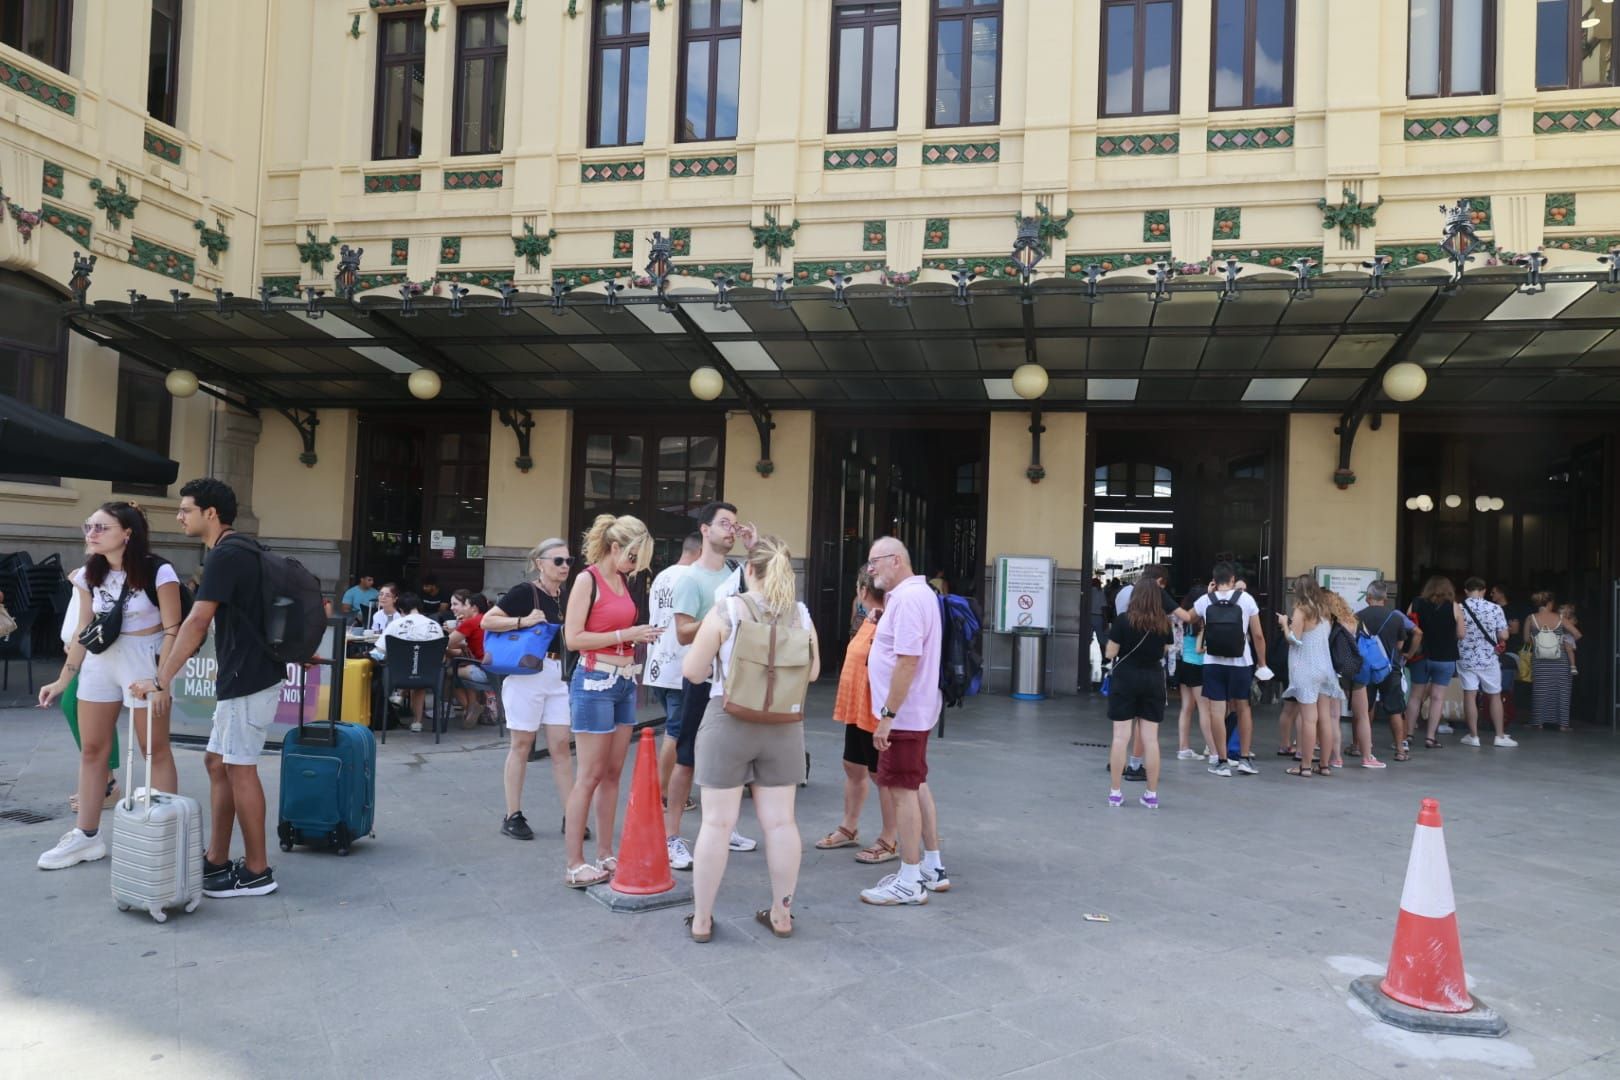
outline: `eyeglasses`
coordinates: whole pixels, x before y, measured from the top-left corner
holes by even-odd
[[[98,523],[86,523],[82,526],[83,532],[86,536],[95,535],[99,535],[116,527]]]
[[[548,560],[554,567],[572,567],[575,563],[575,557],[553,557]]]
[[[899,558],[898,552],[889,554],[881,555],[870,558],[864,565],[869,570],[875,568],[879,560],[889,558]]]

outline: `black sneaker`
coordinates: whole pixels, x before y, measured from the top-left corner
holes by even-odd
[[[205,886],[204,894],[212,898],[225,898],[266,895],[275,891],[278,886],[274,879],[272,870],[268,867],[260,872],[249,872],[243,862],[239,861],[233,868],[228,888],[209,888]]]
[[[588,824],[584,830],[583,841],[588,842],[593,839],[592,832]],[[566,835],[566,816],[564,816],[560,823],[559,834]]]
[[[1130,781],[1145,782],[1147,778],[1144,765],[1136,767],[1127,767],[1123,772],[1123,779]]]
[[[535,835],[532,829],[527,823],[523,813],[519,811],[510,815],[503,820],[501,831],[504,835],[521,840],[533,840]]]
[[[228,891],[231,887],[236,864],[229,860],[220,864],[210,862],[204,857],[204,890],[206,894],[212,896],[217,892]]]

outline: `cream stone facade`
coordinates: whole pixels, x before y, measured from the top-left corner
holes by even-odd
[[[16,205],[58,214],[24,242],[11,219],[0,223],[0,268],[65,290],[75,254],[97,255],[91,301],[143,294],[158,306],[177,288],[196,296],[330,289],[335,244],[363,248],[361,295],[396,297],[401,283],[460,283],[487,297],[501,281],[544,296],[559,279],[586,295],[642,271],[652,233],[678,230],[677,281],[703,287],[718,272],[762,288],[779,272],[804,285],[847,271],[856,283],[943,282],[959,264],[1004,276],[1016,218],[1043,214],[1056,223],[1037,280],[1081,279],[1093,263],[1129,277],[1157,259],[1204,266],[1230,253],[1256,273],[1310,256],[1322,272],[1361,272],[1364,261],[1389,254],[1392,272],[1426,273],[1441,231],[1436,206],[1469,197],[1486,210],[1479,231],[1500,252],[1547,250],[1551,268],[1596,268],[1620,228],[1620,88],[1537,91],[1535,3],[1496,2],[1492,94],[1418,99],[1407,97],[1409,0],[1298,0],[1293,9],[1290,106],[1252,110],[1211,109],[1214,0],[1179,0],[1175,110],[1164,115],[1101,116],[1102,0],[1001,0],[996,124],[930,127],[933,2],[900,0],[896,122],[891,130],[828,133],[834,0],[743,0],[735,139],[681,142],[677,104],[685,0],[647,4],[645,136],[637,145],[591,146],[592,25],[604,0],[508,0],[503,139],[498,154],[452,155],[459,13],[480,5],[449,0],[184,0],[177,123],[146,116],[148,5],[137,0],[77,0],[66,71],[0,44],[0,186]],[[175,403],[169,451],[185,477],[213,472],[237,482],[263,536],[303,552],[335,587],[350,573],[363,468],[362,410],[305,402],[318,416],[311,467],[294,424],[267,406],[255,418],[201,394]],[[1057,379],[1043,401],[1045,480],[1030,482],[1029,406],[1005,394],[949,405],[986,415],[983,551],[1051,555],[1059,565],[1058,684],[1082,664],[1080,600],[1088,566],[1088,418],[1105,403],[1083,378]],[[1393,413],[1355,443],[1353,488],[1332,484],[1345,396],[1287,402],[1282,573],[1328,563],[1398,567],[1401,422]],[[533,400],[532,470],[518,468],[515,432],[490,411],[484,557],[490,589],[513,581],[532,542],[579,524],[577,403]],[[817,459],[826,403],[774,401],[773,472],[761,474],[755,424],[729,397],[719,489],[815,560]],[[373,157],[383,20],[404,16],[425,21],[420,152],[402,160]],[[73,552],[77,522],[113,491],[107,483],[63,478],[59,483],[0,482],[0,546]],[[108,432],[115,428],[117,351],[67,334],[65,416]],[[1344,337],[1333,347],[1343,368],[1369,368],[1393,340]],[[1362,225],[1324,227],[1324,211],[1352,200],[1377,209]],[[140,200],[132,217],[114,223],[90,181]],[[1058,340],[1039,342],[1047,368],[1075,368]],[[781,250],[756,245],[757,229],[793,225]],[[207,228],[230,238],[215,260],[200,244]],[[162,520],[175,505],[173,492],[141,500]],[[690,400],[677,409],[713,417],[716,407]],[[398,408],[425,408],[407,396],[398,371]],[[1001,377],[1024,358],[1013,340]]]

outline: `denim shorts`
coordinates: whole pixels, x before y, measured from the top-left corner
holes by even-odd
[[[636,720],[635,677],[620,675],[617,668],[606,665],[588,671],[581,662],[575,669],[569,687],[570,726],[573,733],[611,734],[617,726],[633,726]]]
[[[682,726],[681,722],[683,695],[683,688],[653,687],[653,698],[665,708],[665,734],[667,738],[678,739]]]
[[[1411,682],[1414,686],[1429,684],[1440,687],[1449,686],[1456,671],[1456,661],[1440,661],[1425,659],[1412,661],[1408,666]]]

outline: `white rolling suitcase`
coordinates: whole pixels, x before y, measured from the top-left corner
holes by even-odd
[[[166,908],[183,907],[189,912],[196,909],[202,898],[203,857],[201,809],[196,799],[152,790],[150,753],[145,756],[145,786],[138,791],[131,785],[136,742],[133,709],[130,714],[123,785],[126,795],[115,805],[111,849],[111,892],[119,910],[144,909],[159,923],[167,920]],[[148,709],[148,749],[151,744],[151,721]]]

